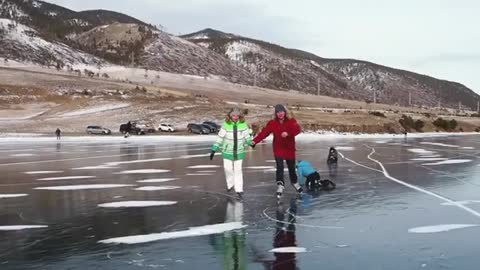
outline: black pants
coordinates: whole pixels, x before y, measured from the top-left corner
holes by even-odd
[[[276,166],[276,180],[277,184],[280,184],[285,185],[284,176],[284,159],[276,157],[275,156]],[[287,165],[289,173],[290,183],[294,184],[298,182],[296,171],[296,161],[294,160],[286,160]]]

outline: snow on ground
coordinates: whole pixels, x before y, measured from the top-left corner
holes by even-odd
[[[24,116],[10,117],[0,117],[0,121],[13,121],[24,120],[28,120],[41,115],[48,111],[41,111],[36,113]]]
[[[480,226],[480,225],[476,224],[441,224],[443,225],[439,225],[420,227],[414,228],[407,230],[411,233],[432,233],[445,232],[453,230],[461,229],[466,228],[476,227]]]
[[[142,207],[163,206],[168,206],[177,204],[177,202],[175,201],[125,201],[121,202],[116,202],[100,204],[97,206],[104,208],[132,208]]]
[[[235,60],[239,60],[239,57],[244,54],[249,52],[256,53],[254,52],[259,52],[263,49],[261,47],[255,44],[247,42],[243,42],[233,41],[228,44],[226,50],[226,54],[228,58],[235,61]]]
[[[70,112],[62,114],[61,116],[65,117],[69,117],[80,116],[91,114],[108,111],[111,111],[126,108],[130,106],[130,104],[126,103],[120,103],[118,104],[112,104],[98,105],[88,108]]]
[[[64,44],[46,41],[38,36],[36,31],[29,27],[11,20],[2,18],[0,21],[0,26],[7,30],[5,34],[2,38],[10,41],[17,46],[29,49],[32,53],[39,52],[39,53],[48,50],[56,59],[61,59],[66,63],[71,64],[88,62],[89,63],[103,62],[101,60],[93,56],[83,52],[72,49]],[[14,25],[14,27],[10,29],[8,25]]]
[[[310,63],[315,66],[321,68],[323,67],[315,61],[311,60],[310,59]]]
[[[247,225],[244,225],[240,222],[231,222],[233,223],[228,223],[209,225],[196,227],[192,227],[187,230],[183,231],[167,232],[151,234],[129,236],[113,238],[108,239],[99,241],[99,243],[108,244],[136,244],[145,243],[162,240],[183,238],[188,237],[193,237],[209,235],[215,234],[219,234],[230,231],[237,230],[247,227]]]

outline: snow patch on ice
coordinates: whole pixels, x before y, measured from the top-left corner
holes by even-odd
[[[480,225],[476,224],[443,224],[441,225],[437,225],[420,227],[409,229],[408,232],[413,233],[434,233],[445,232],[453,230],[461,229],[465,228],[476,227],[480,226]]]
[[[30,172],[25,172],[25,174],[33,175],[44,174],[53,174],[62,173],[65,171],[28,171]]]
[[[189,173],[185,175],[189,176],[211,176],[214,174],[208,173]]]
[[[157,179],[148,179],[136,181],[139,183],[160,183],[167,182],[171,181],[178,180],[178,178],[161,178]]]
[[[172,160],[172,158],[158,158],[154,159],[149,159],[137,160],[127,161],[115,162],[111,162],[105,163],[105,166],[116,166],[124,164],[130,164],[145,163],[150,162],[165,161]]]
[[[356,149],[354,147],[344,146],[339,146],[335,148],[337,149],[335,150],[342,151],[352,151]]]
[[[457,145],[453,145],[440,143],[426,142],[421,142],[420,144],[428,145],[439,146],[453,148],[459,148],[459,146]]]
[[[447,206],[455,206],[455,204],[466,205],[472,204],[476,204],[480,203],[480,200],[467,200],[463,201],[456,201],[455,203],[451,203],[447,202],[446,203],[442,203],[442,205]]]
[[[115,169],[119,167],[108,166],[102,165],[98,165],[100,166],[88,166],[84,167],[74,168],[71,170],[93,170],[110,169]]]
[[[49,226],[43,225],[11,225],[9,226],[0,226],[0,231],[13,231],[31,229],[37,229],[46,228]]]
[[[413,161],[440,161],[447,160],[447,158],[416,158],[412,159],[409,160]]]
[[[104,208],[123,208],[142,207],[163,206],[168,206],[177,204],[177,202],[175,201],[125,201],[121,202],[116,202],[100,204],[97,206]]]
[[[472,147],[461,147],[461,149],[469,150],[473,150],[476,148]]]
[[[440,165],[455,164],[459,164],[472,162],[472,160],[466,159],[455,159],[451,160],[446,160],[433,163],[425,163],[421,165],[432,166]]]
[[[24,197],[29,195],[27,194],[0,194],[0,199],[11,198]]]
[[[197,165],[195,166],[190,166],[187,168],[192,169],[207,169],[214,168],[218,168],[221,166],[215,165]]]
[[[420,155],[419,158],[438,158],[442,157],[442,155]]]
[[[182,187],[176,186],[143,186],[145,187],[141,187],[134,189],[137,191],[159,191],[170,190],[179,189]]]
[[[408,149],[408,151],[416,154],[427,155],[431,155],[437,153],[435,152],[423,149],[417,148],[411,148],[413,149]]]
[[[262,170],[275,169],[275,167],[271,166],[249,166],[245,168],[248,168],[246,169]]]
[[[24,154],[15,154],[9,155],[12,157],[29,157],[38,156],[35,154],[26,153]]]
[[[101,189],[119,188],[126,187],[132,187],[135,185],[117,184],[94,184],[90,185],[79,185],[59,186],[41,187],[33,188],[36,190],[52,190],[59,191],[76,190],[80,190]]]
[[[41,178],[36,180],[41,181],[49,181],[66,180],[74,180],[85,179],[89,179],[96,178],[96,176],[67,176],[63,177],[59,177]]]
[[[116,174],[149,174],[162,173],[166,173],[170,172],[170,170],[156,169],[143,169],[139,170],[128,170],[115,173]]]
[[[238,230],[247,227],[247,225],[244,225],[240,222],[231,222],[233,223],[228,223],[209,225],[196,227],[192,227],[185,231],[167,232],[150,234],[142,235],[137,235],[122,237],[112,238],[104,240],[99,241],[99,243],[108,244],[136,244],[145,243],[162,240],[183,238],[188,237],[193,237],[209,235],[222,233],[234,230]]]
[[[206,154],[202,154],[194,155],[184,155],[179,157],[179,159],[189,159],[201,157],[205,157],[210,156],[210,153]]]
[[[269,252],[274,253],[303,253],[307,252],[306,248],[300,247],[282,247],[280,248],[275,248],[270,250]]]

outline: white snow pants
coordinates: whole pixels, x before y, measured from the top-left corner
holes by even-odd
[[[227,188],[230,189],[234,187],[236,193],[237,192],[243,192],[243,175],[242,166],[243,160],[239,160],[231,161],[233,160],[224,159],[224,166],[225,174],[226,178]]]

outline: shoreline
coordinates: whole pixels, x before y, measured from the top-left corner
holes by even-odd
[[[84,141],[91,142],[165,142],[212,142],[216,139],[217,135],[136,135],[125,138],[119,135],[98,136],[84,135],[86,136],[76,135],[71,136],[67,135],[63,135],[60,141],[54,135],[37,133],[0,133],[0,143],[9,142],[28,142],[32,141],[37,142],[80,142]],[[309,132],[300,134],[296,137],[298,142],[316,140],[355,139],[405,139],[404,134],[374,133],[346,133],[324,132]],[[474,132],[426,132],[424,133],[409,133],[406,138],[432,138],[458,136],[471,136],[480,135],[480,133]],[[271,137],[265,141],[272,141]]]

